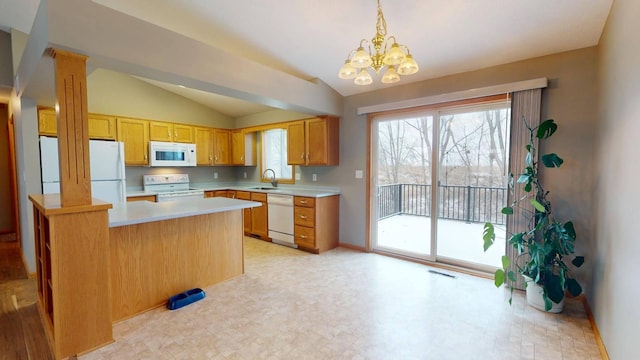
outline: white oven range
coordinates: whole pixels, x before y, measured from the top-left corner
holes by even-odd
[[[188,174],[169,174],[165,175],[143,175],[143,188],[145,192],[153,192],[157,193],[156,198],[157,202],[181,201],[185,201],[197,198],[204,198],[204,191],[200,189],[193,189],[189,187],[189,178]]]

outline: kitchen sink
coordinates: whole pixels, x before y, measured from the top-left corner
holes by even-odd
[[[274,187],[252,187],[247,189],[254,190],[272,191],[278,191],[282,190]]]

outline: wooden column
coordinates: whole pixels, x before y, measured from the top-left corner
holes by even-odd
[[[92,204],[89,152],[88,114],[87,105],[86,72],[86,56],[52,48],[50,55],[54,60],[57,118],[57,123],[61,202],[62,207]]]

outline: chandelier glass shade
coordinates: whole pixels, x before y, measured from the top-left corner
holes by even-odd
[[[419,70],[418,65],[411,55],[408,47],[404,45],[398,44],[394,36],[390,36],[386,39],[387,33],[386,23],[379,0],[378,2],[376,29],[376,34],[371,40],[368,45],[368,52],[364,47],[368,40],[362,39],[358,48],[350,52],[344,64],[340,69],[338,77],[342,79],[354,79],[355,85],[370,85],[373,81],[372,77],[369,71],[370,67],[377,75],[383,67],[385,70],[380,82],[385,83],[394,83],[400,81],[400,75],[404,76],[414,74]],[[370,45],[373,44],[373,51]]]

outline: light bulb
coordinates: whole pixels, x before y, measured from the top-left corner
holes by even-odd
[[[405,58],[405,54],[400,48],[398,43],[393,43],[395,44],[392,44],[391,48],[386,54],[384,58],[384,63],[387,65],[397,65],[401,63]]]
[[[372,83],[372,78],[370,74],[363,68],[358,74],[353,82],[357,85],[368,85]]]
[[[351,65],[357,68],[365,68],[371,65],[372,64],[372,60],[370,55],[365,52],[363,47],[359,47],[351,60]]]
[[[357,69],[350,64],[350,60],[346,59],[344,64],[341,68],[338,75],[340,79],[351,79],[355,77],[357,73]]]
[[[418,70],[419,69],[418,65],[413,58],[411,54],[407,54],[406,57],[403,62],[399,65],[398,70],[397,72],[401,75],[408,75],[415,74]]]
[[[381,80],[382,83],[394,83],[399,81],[400,77],[393,66],[389,65]]]

